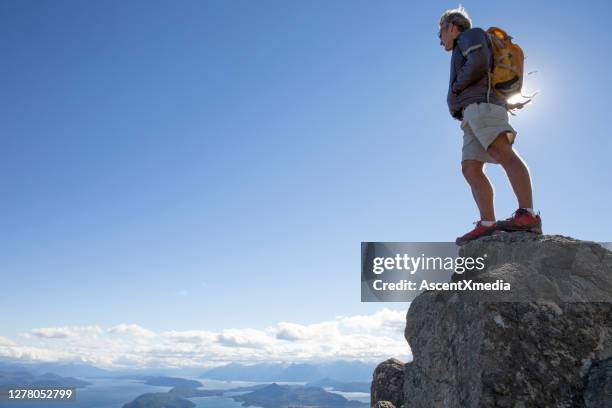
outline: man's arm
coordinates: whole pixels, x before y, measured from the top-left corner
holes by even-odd
[[[487,41],[486,36],[483,32],[475,32],[468,38],[461,38],[458,44],[459,49],[466,60],[465,64],[458,70],[456,79],[452,86],[452,92],[457,95],[473,83],[481,79],[488,71],[490,67],[489,64],[491,55],[485,41]]]

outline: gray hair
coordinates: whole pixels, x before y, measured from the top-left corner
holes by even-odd
[[[461,4],[458,8],[446,10],[442,15],[440,19],[439,25],[441,28],[450,24],[455,24],[461,32],[471,28],[472,26],[472,22],[467,12]]]

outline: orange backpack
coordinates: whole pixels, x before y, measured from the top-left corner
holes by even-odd
[[[490,73],[490,85],[501,98],[507,101],[510,97],[518,94],[528,99],[527,101],[521,103],[507,104],[508,110],[516,109],[520,109],[525,105],[530,102],[535,95],[529,96],[522,95],[521,90],[523,82],[523,75],[524,55],[523,51],[519,45],[512,42],[512,37],[508,35],[505,31],[497,27],[491,27],[486,31],[490,39],[493,52],[493,66]]]

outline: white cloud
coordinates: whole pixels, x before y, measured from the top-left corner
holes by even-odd
[[[179,343],[207,343],[215,341],[217,338],[217,334],[213,332],[206,331],[200,330],[176,331],[171,331],[162,332],[161,336]]]
[[[250,328],[229,328],[219,332],[203,330],[165,331],[157,333],[139,325],[122,323],[103,330],[98,325],[37,328],[21,334],[18,341],[0,336],[0,356],[47,361],[63,360],[78,361],[108,367],[153,367],[210,366],[233,361],[247,363],[270,361],[304,362],[310,360],[355,359],[373,361],[382,361],[392,356],[404,360],[409,359],[410,350],[403,336],[405,312],[385,309],[369,315],[339,316],[331,320],[305,325],[293,322],[282,322],[262,329]]]
[[[140,337],[151,337],[155,336],[155,333],[136,324],[127,324],[124,323],[117,325],[108,329],[109,333],[121,334],[125,334]]]
[[[227,329],[222,331],[217,337],[217,341],[224,346],[233,347],[243,347],[252,348],[267,347],[274,343],[274,338],[268,335],[264,332],[260,330],[250,329]]]
[[[69,353],[59,351],[46,348],[27,346],[19,345],[14,342],[7,342],[9,343],[0,344],[0,356],[15,359],[19,359],[29,361],[56,361],[64,359],[68,359],[72,357]]]
[[[403,331],[405,324],[405,320],[406,312],[402,311],[392,310],[385,308],[370,315],[358,315],[346,317],[338,317],[339,322],[345,327],[354,330],[361,331],[385,333],[393,333],[399,330]]]
[[[340,336],[340,333],[338,329],[338,323],[334,321],[330,321],[308,325],[306,326],[294,323],[284,322],[278,323],[278,330],[276,333],[276,338],[291,341],[303,340],[324,340]]]
[[[70,333],[66,328],[40,328],[31,330],[31,334],[38,337],[51,338],[65,338],[69,337]]]
[[[15,346],[16,344],[15,342],[11,341],[11,340],[4,337],[0,336],[0,347],[3,346]]]
[[[4,346],[5,347],[14,346],[18,345],[15,342],[5,337],[0,336],[0,347]]]
[[[61,339],[81,336],[81,335],[89,333],[90,334],[100,334],[103,332],[99,326],[68,326],[64,327],[37,328],[30,330],[29,334],[38,337],[42,338],[55,339]]]

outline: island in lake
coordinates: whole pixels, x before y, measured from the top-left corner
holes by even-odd
[[[162,392],[158,393],[149,393],[141,395],[131,402],[123,405],[123,408],[192,408],[196,406],[194,403],[176,394],[169,392],[165,393]]]
[[[196,405],[187,399],[193,397],[218,396],[230,393],[250,391],[239,395],[228,396],[236,401],[241,402],[243,406],[255,406],[265,408],[280,408],[306,406],[312,406],[332,408],[366,408],[369,404],[349,400],[341,395],[327,391],[320,386],[282,385],[274,383],[267,385],[262,384],[246,387],[240,387],[224,390],[205,390],[197,389],[203,385],[195,380],[195,383],[175,381],[182,379],[159,380],[155,382],[160,385],[166,385],[170,383],[183,383],[164,393],[148,393],[140,396],[131,402],[123,405],[123,408],[192,408]],[[323,381],[330,386],[332,382],[336,385],[343,383],[327,379]]]
[[[312,406],[334,408],[348,407],[357,408],[364,408],[370,405],[361,402],[349,400],[338,394],[327,391],[320,387],[309,386],[280,385],[273,383],[267,386],[248,393],[231,397],[235,400],[241,402],[243,406],[256,406],[266,408],[280,408],[290,406]]]

